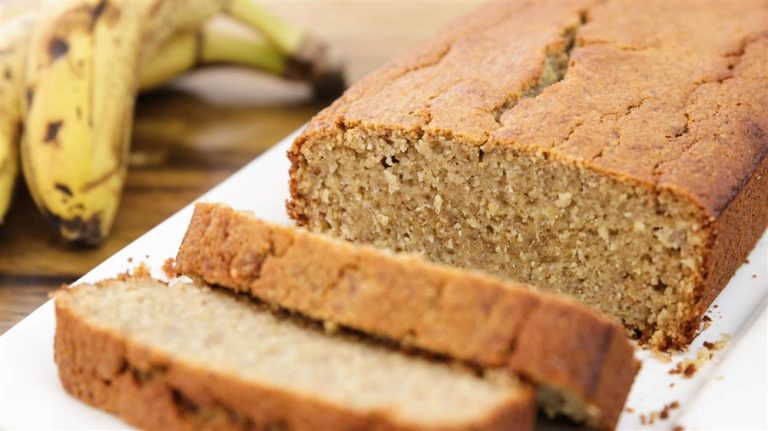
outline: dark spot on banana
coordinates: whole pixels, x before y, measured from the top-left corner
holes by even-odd
[[[32,105],[32,103],[34,95],[34,88],[30,87],[29,87],[26,92],[27,105],[28,107]]]
[[[58,133],[63,124],[63,121],[53,121],[48,123],[46,131],[45,138],[44,142],[49,143],[55,142],[57,138]]]
[[[20,121],[15,124],[15,129],[14,133],[13,138],[14,141],[18,141],[23,134],[24,128],[24,121]],[[0,169],[1,172],[3,170],[1,169]]]
[[[4,78],[7,80],[11,80],[13,77],[12,70],[11,72],[10,68],[5,68],[4,73]]]
[[[104,12],[108,5],[108,0],[101,0],[90,10],[91,18],[91,28],[92,30],[96,22]]]
[[[194,61],[194,65],[198,65],[203,63],[203,51],[205,44],[205,36],[203,30],[197,30],[195,34],[195,44]]]
[[[342,68],[330,68],[326,70],[313,71],[310,79],[311,83],[313,98],[318,101],[331,101],[337,98],[344,92],[347,87],[347,82]]]
[[[101,220],[99,214],[95,214],[87,219],[77,216],[71,219],[65,219],[43,208],[42,211],[45,217],[52,222],[60,238],[69,245],[76,247],[91,248],[100,244],[104,239],[101,232]]]
[[[92,7],[89,11],[91,19],[89,29],[92,33],[94,31],[95,27],[100,21],[104,21],[112,25],[119,21],[121,14],[119,7],[113,7],[109,0],[100,0],[97,4]]]
[[[68,196],[68,197],[72,197],[74,195],[73,194],[71,190],[67,185],[60,183],[56,182],[54,185],[55,188],[62,193]]]
[[[150,14],[153,15],[159,12],[160,9],[162,4],[162,0],[155,0],[154,4],[152,5],[150,10]]]
[[[49,53],[52,62],[67,54],[69,49],[69,45],[65,40],[58,37],[51,38],[49,45]]]
[[[76,109],[76,118],[79,120],[83,119],[82,118],[82,110],[80,106],[77,106]]]
[[[115,167],[111,169],[107,172],[98,177],[93,180],[88,182],[81,187],[81,192],[85,193],[101,185],[107,181],[112,177],[120,174],[123,166],[122,157],[122,153],[120,153],[118,162]]]

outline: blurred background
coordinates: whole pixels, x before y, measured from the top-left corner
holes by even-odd
[[[159,89],[139,97],[136,109],[128,175],[113,231],[100,247],[87,249],[68,246],[60,241],[34,205],[23,181],[18,181],[14,199],[4,224],[0,226],[0,334],[45,302],[49,291],[71,282],[221,181],[307,121],[328,102],[314,101],[309,86],[243,68],[217,67],[191,72]],[[453,19],[476,6],[478,2],[400,2],[285,1],[261,3],[286,21],[304,28],[328,42],[331,57],[342,62],[348,84],[352,83],[386,61],[428,37]],[[4,0],[0,4],[0,16],[21,9],[39,6],[39,2]]]

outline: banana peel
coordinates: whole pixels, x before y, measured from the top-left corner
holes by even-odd
[[[1,225],[12,201],[13,193],[19,170],[18,143],[21,135],[23,118],[22,107],[24,72],[29,32],[35,21],[35,16],[31,12],[10,17],[0,28],[0,106],[2,106],[2,115],[0,115],[0,223]]]
[[[290,74],[289,63],[283,54],[271,46],[255,38],[238,35],[214,25],[210,24],[191,32],[183,32],[173,37],[142,67],[140,85],[142,91],[154,89],[186,71],[206,65],[229,64],[257,69],[275,75],[291,79],[303,79],[307,77]]]
[[[31,24],[7,37],[12,27],[3,22],[0,32],[0,83],[0,102],[12,108],[0,118],[0,225],[9,205],[18,169],[18,145],[20,140],[23,173],[34,201],[65,242],[89,246],[100,244],[110,231],[118,206],[126,171],[134,105],[137,89],[151,89],[194,67],[211,64],[236,64],[259,69],[287,78],[312,82],[316,93],[337,96],[345,88],[341,68],[326,61],[325,46],[301,30],[281,21],[250,0],[189,0],[185,1],[80,0],[53,8],[49,13],[28,14]],[[262,34],[263,41],[231,34],[202,24],[210,17],[223,10]]]
[[[41,211],[55,227],[60,237],[68,243],[92,246],[101,243],[111,229],[119,203],[127,166],[133,110],[138,84],[139,66],[142,58],[148,57],[176,32],[196,28],[221,8],[221,2],[200,0],[183,3],[156,0],[152,2],[114,1],[101,0],[77,2],[37,25],[31,36],[27,66],[25,107],[26,125],[21,142],[21,155],[23,172],[33,199]]]

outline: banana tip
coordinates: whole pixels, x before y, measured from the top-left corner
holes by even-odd
[[[307,33],[296,51],[292,56],[294,60],[303,63],[312,65],[319,64],[326,62],[328,57],[328,49],[327,44],[323,41],[314,37]]]
[[[79,216],[67,219],[44,209],[44,214],[53,224],[60,239],[70,246],[81,248],[93,248],[103,243],[104,237],[102,230],[102,221],[99,214],[95,214],[86,219]]]
[[[337,67],[319,71],[314,74],[311,83],[313,96],[316,100],[323,101],[330,101],[340,97],[347,87],[346,79],[342,67]]]
[[[313,96],[316,100],[325,101],[333,100],[341,95],[347,87],[343,65],[331,58],[327,45],[324,41],[307,34],[298,49],[289,57],[284,74],[288,79],[307,81],[311,84]]]

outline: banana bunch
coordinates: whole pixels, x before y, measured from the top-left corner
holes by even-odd
[[[117,210],[126,172],[134,106],[137,91],[158,87],[183,72],[205,64],[236,64],[258,69],[290,79],[312,82],[317,89],[332,87],[336,91],[344,85],[339,70],[327,61],[324,45],[303,31],[280,20],[251,0],[74,0],[47,5],[41,11],[25,12],[0,23],[0,210],[0,224],[9,207],[20,161],[26,183],[36,204],[65,242],[90,246],[99,244],[109,233]],[[262,39],[234,34],[210,24],[210,17],[226,14],[258,32]]]

